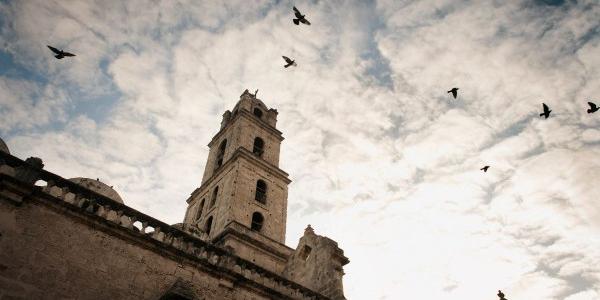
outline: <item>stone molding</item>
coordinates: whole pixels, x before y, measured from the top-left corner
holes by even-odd
[[[238,162],[237,158],[244,158],[249,161],[267,170],[271,174],[283,180],[287,184],[293,182],[288,178],[289,174],[277,167],[259,158],[247,149],[243,147],[238,147],[229,159],[213,173],[211,177],[204,182],[201,186],[197,188],[192,192],[190,197],[186,200],[187,204],[191,202],[197,194],[201,194],[214,180],[220,176],[222,172],[225,172],[228,168],[232,168],[234,164]]]
[[[214,243],[219,243],[225,240],[229,234],[256,246],[286,261],[295,250],[286,245],[276,241],[266,236],[253,231],[244,225],[234,221],[230,221],[218,235],[211,240]]]

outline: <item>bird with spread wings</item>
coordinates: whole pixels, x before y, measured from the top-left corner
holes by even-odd
[[[457,92],[459,88],[453,87],[455,88],[450,89],[452,90],[447,91],[447,93],[451,93],[455,100],[457,97]]]
[[[591,107],[587,110],[587,113],[593,113],[599,110],[600,109],[595,103],[589,102],[588,101],[588,105]]]
[[[282,58],[286,61],[286,65],[284,65],[284,68],[287,68],[291,66],[297,66],[296,62],[294,61],[296,60],[293,60],[285,56],[282,56]]]
[[[56,54],[54,58],[61,59],[65,57],[72,57],[77,55],[70,53],[63,50],[60,50],[54,47],[47,45],[47,46],[52,52]]]
[[[311,25],[311,24],[305,17],[305,15],[302,15],[298,9],[294,6],[293,8],[294,12],[296,18],[292,20],[295,25],[299,25],[299,23],[302,23],[307,25]]]
[[[543,105],[543,113],[540,114],[540,117],[544,116],[546,120],[550,115],[550,112],[553,110],[550,110],[548,106],[544,103],[542,103]]]

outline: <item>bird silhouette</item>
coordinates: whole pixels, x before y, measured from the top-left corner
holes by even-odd
[[[457,92],[459,88],[453,87],[455,88],[450,89],[452,90],[447,91],[447,93],[452,93],[452,94],[455,100],[457,97]]]
[[[489,166],[485,165],[487,166],[485,166],[479,170],[483,170],[484,172],[488,172],[487,171],[489,168]]]
[[[286,61],[286,66],[285,64],[284,68],[287,68],[291,66],[297,66],[297,65],[295,61],[296,60],[293,60],[285,56],[282,56],[285,61]]]
[[[590,107],[591,108],[587,110],[587,112],[588,114],[593,113],[599,110],[600,110],[600,108],[595,104],[591,102],[588,102],[588,104]]]
[[[543,113],[540,114],[540,118],[542,116],[544,116],[546,120],[549,117],[550,113],[552,110],[550,110],[548,106],[544,103],[543,104]]]
[[[47,45],[47,46],[50,50],[56,54],[54,58],[61,59],[65,57],[71,57],[76,55],[74,54],[60,50],[51,46]]]
[[[501,300],[509,300],[505,298],[505,295],[500,291],[502,290],[498,290],[498,294],[497,295],[500,299]]]
[[[296,18],[292,20],[295,25],[299,25],[299,23],[303,23],[307,25],[311,25],[311,24],[305,17],[305,15],[302,15],[298,9],[294,6],[293,8],[295,15]]]

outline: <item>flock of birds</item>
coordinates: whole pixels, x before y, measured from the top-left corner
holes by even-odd
[[[312,24],[307,20],[305,15],[303,14],[294,6],[293,9],[295,18],[292,20],[295,25],[300,25],[300,23],[308,25]],[[55,58],[60,59],[67,57],[72,57],[76,55],[56,48],[48,45],[47,47],[55,54]],[[539,116],[547,119],[552,111],[546,103],[542,103],[542,107],[543,111]],[[282,56],[285,62],[284,69],[292,66],[296,67],[297,65],[296,61],[286,56]],[[595,103],[587,102],[590,107],[587,111],[589,114],[597,112],[600,108]],[[446,92],[451,93],[453,98],[457,100],[458,92],[459,88],[455,87]],[[479,169],[486,173],[490,167],[490,166],[487,165]]]
[[[546,119],[551,115],[549,114],[553,111],[548,107],[548,105],[542,102],[542,106],[543,112],[539,114],[541,118],[542,116]],[[587,111],[588,114],[594,113],[600,109],[596,104],[591,102],[587,102],[590,107]],[[455,87],[446,92],[451,93],[453,98],[456,99],[458,95],[458,92],[459,88]],[[490,167],[490,166],[486,165],[480,169],[484,172],[487,172]]]
[[[312,25],[311,24],[301,12],[294,6],[293,9],[295,17],[292,21],[295,25],[299,25],[301,23],[308,25]],[[282,57],[286,63],[283,68],[287,68],[291,66],[297,66],[297,63],[292,59],[286,56],[282,56]]]
[[[300,25],[300,23],[308,25],[312,25],[301,12],[294,6],[293,9],[295,18],[292,20],[295,25]],[[56,48],[48,45],[47,47],[55,54],[55,58],[60,59],[67,57],[72,57],[76,55]],[[542,107],[543,111],[539,116],[547,119],[552,111],[546,103],[542,103]],[[292,59],[286,56],[282,56],[285,62],[284,69],[292,66],[296,67],[297,63]],[[588,115],[589,114],[597,112],[600,108],[595,103],[587,102],[590,107],[587,111]],[[446,92],[451,93],[453,98],[457,100],[458,92],[459,88],[455,87]],[[507,300],[504,295],[499,289],[497,296],[502,300]],[[490,167],[488,164],[480,169],[484,172],[487,172]],[[255,93],[255,96],[258,91],[258,89]]]
[[[307,20],[305,15],[303,15],[294,5],[293,9],[295,17],[292,22],[296,25],[298,25],[301,23],[308,25],[312,24]],[[551,110],[546,103],[542,103],[542,107],[543,111],[540,115],[540,117],[544,117],[546,119],[549,117],[552,110]],[[291,66],[297,66],[297,63],[292,59],[286,56],[282,56],[285,62],[284,68],[287,68]],[[590,107],[587,111],[588,114],[594,113],[600,109],[595,103],[587,102]],[[458,95],[459,88],[455,87],[446,92],[451,93],[454,99],[456,99]],[[491,166],[487,165],[479,169],[484,172],[487,172],[490,167]]]

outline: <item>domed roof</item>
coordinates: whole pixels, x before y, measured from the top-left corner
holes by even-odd
[[[93,191],[109,198],[120,203],[124,203],[120,196],[112,187],[105,184],[98,179],[94,179],[78,177],[69,179],[71,181],[79,185],[89,189]]]
[[[0,151],[2,151],[6,153],[10,154],[10,152],[8,148],[8,147],[4,141],[0,138]]]

